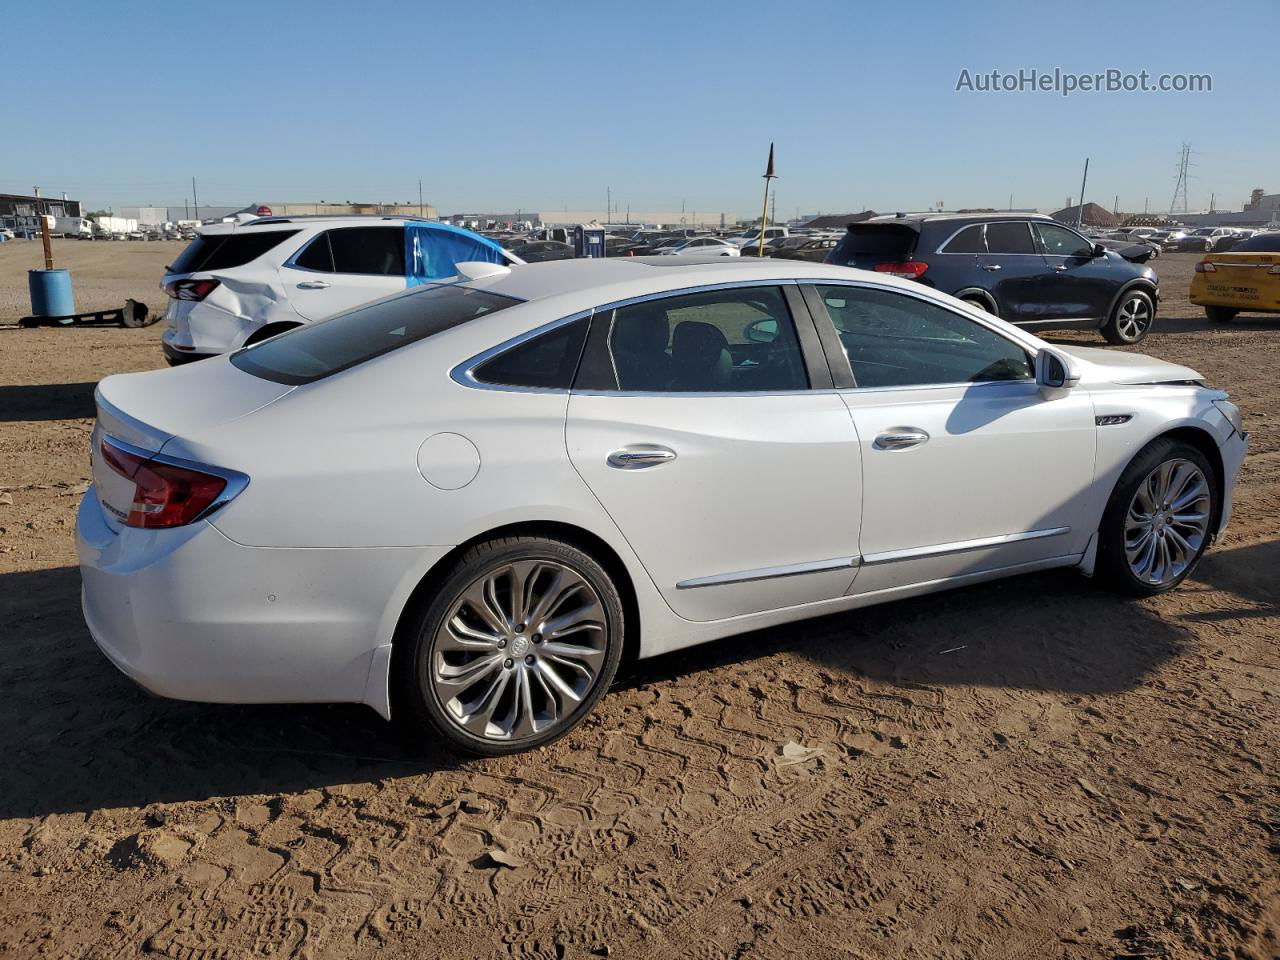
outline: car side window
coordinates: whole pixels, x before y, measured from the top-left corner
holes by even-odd
[[[1040,239],[1044,254],[1051,256],[1080,257],[1089,258],[1092,253],[1092,244],[1072,231],[1052,224],[1038,223],[1034,225]]]
[[[983,224],[975,224],[965,228],[955,235],[940,252],[948,254],[963,254],[988,253]]]
[[[1023,347],[969,318],[919,298],[883,290],[844,286],[817,286],[817,290],[834,325],[850,363],[858,388],[915,386],[1034,379],[1032,357]]]
[[[1033,254],[1037,253],[1030,231],[1028,221],[999,221],[986,224],[986,241],[988,253],[997,254]]]
[[[314,238],[294,259],[295,266],[304,269],[322,272],[333,272],[333,260],[328,233],[321,233]]]
[[[643,302],[615,309],[610,319],[608,347],[619,390],[652,392],[735,393],[804,390],[810,386],[794,324],[780,288],[763,286],[709,291]]]
[[[333,268],[336,273],[390,276],[405,276],[405,246],[404,231],[402,227],[362,227],[339,228],[327,232],[333,259]]]
[[[551,330],[507,350],[477,366],[472,373],[472,378],[481,383],[518,387],[567,390],[572,386],[589,326],[589,319],[585,317]]]

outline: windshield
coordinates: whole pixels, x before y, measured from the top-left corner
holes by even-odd
[[[521,302],[515,299],[452,284],[420,287],[293,330],[234,353],[230,361],[241,370],[267,380],[291,385],[308,384],[451,328]]]

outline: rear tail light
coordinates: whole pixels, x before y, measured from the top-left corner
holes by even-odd
[[[1202,261],[1195,264],[1194,271],[1197,273],[1209,273],[1216,272],[1216,268],[1213,263],[1206,261]]]
[[[125,522],[127,526],[141,528],[171,528],[191,523],[207,510],[229,485],[226,478],[172,463],[149,459],[125,450],[105,439],[100,447],[104,460],[112,469],[135,484],[133,499]]]
[[[908,279],[916,279],[923,275],[928,269],[928,263],[917,261],[907,261],[903,262],[888,262],[875,264],[874,271]]]
[[[170,297],[180,300],[195,301],[201,301],[220,285],[220,280],[206,278],[200,279],[175,281],[165,288]]]

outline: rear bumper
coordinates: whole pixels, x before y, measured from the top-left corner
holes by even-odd
[[[171,530],[113,530],[107,525],[92,486],[81,503],[76,528],[85,622],[97,646],[118,669],[153,694],[176,699],[228,703],[307,702],[365,702],[386,714],[386,656],[398,616],[415,584],[447,548],[321,549],[253,548],[233,543],[206,521]]]

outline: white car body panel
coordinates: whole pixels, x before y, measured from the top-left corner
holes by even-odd
[[[1047,345],[1027,332],[907,280],[796,261],[719,259],[656,267],[657,257],[541,263],[464,284],[526,301],[314,382],[293,387],[249,375],[223,357],[183,368],[107,378],[99,388],[99,432],[146,449],[242,472],[251,479],[244,491],[207,519],[171,530],[140,530],[109,523],[95,487],[84,497],[77,526],[86,618],[96,641],[121,669],[161,695],[229,702],[349,700],[389,713],[387,677],[396,627],[414,589],[456,546],[513,524],[552,523],[597,540],[615,554],[635,599],[639,656],[650,656],[727,635],[1022,571],[1089,564],[1091,539],[1118,475],[1143,445],[1171,429],[1190,428],[1213,439],[1223,461],[1223,527],[1246,442],[1212,403],[1225,394],[1193,385],[1194,371],[1124,352],[1072,350],[1080,385],[1048,392],[1025,382],[922,390],[822,390],[769,396],[599,394],[470,385],[456,374],[478,355],[554,322],[628,299],[716,284],[843,280],[931,299],[1037,352]],[[653,470],[611,470],[603,465],[609,451],[638,442],[669,445],[678,458]],[[919,425],[930,439],[912,450],[874,449],[879,431]],[[869,563],[867,557],[960,542],[965,549]],[[764,579],[679,588],[681,582],[746,572]],[[974,541],[1060,527],[1065,534],[974,545]],[[1089,428],[1093,415],[1129,415],[1124,424]],[[760,509],[759,526],[733,522],[748,507]],[[468,481],[465,444],[438,436],[463,437],[476,451]]]
[[[680,617],[706,621],[843,596],[855,575],[862,472],[854,431],[846,408],[832,391],[788,394],[692,398],[678,394],[638,396],[571,395],[566,434],[570,459],[643,561],[666,601]],[[674,451],[674,460],[643,470],[616,469],[607,462],[612,451],[650,448]],[[759,577],[759,570],[833,561],[830,569],[794,576]],[[732,580],[714,585],[697,585],[699,579],[726,576]],[[742,523],[744,512],[755,509],[754,523]],[[803,496],[794,489],[798,477],[805,478]]]
[[[856,592],[872,591],[976,571],[1081,553],[1095,525],[1087,527],[1085,510],[1093,476],[1096,433],[1093,405],[1086,391],[1071,391],[1050,401],[1044,400],[1035,384],[991,382],[977,385],[841,391],[858,429],[863,458],[864,491],[861,548],[864,568],[854,586]],[[907,449],[882,449],[875,443],[878,436],[922,431],[929,439]],[[974,543],[995,538],[1010,538],[981,548]]]

